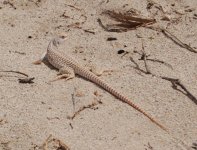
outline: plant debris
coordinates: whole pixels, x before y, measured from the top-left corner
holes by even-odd
[[[172,88],[184,94],[185,95],[197,105],[197,98],[193,96],[181,82],[179,79],[170,78],[166,77],[160,77],[163,79],[171,82],[172,84]],[[178,89],[179,86],[182,90]]]
[[[8,5],[14,9],[16,9],[16,8],[13,3],[8,0],[7,0],[3,1],[4,6],[5,5]]]
[[[42,149],[44,150],[48,150],[49,144],[52,143],[53,145],[52,146],[57,150],[70,150],[70,149],[65,143],[58,139],[54,138],[53,139],[51,133],[49,136],[44,142],[42,146]]]
[[[76,116],[80,114],[80,112],[84,111],[86,109],[94,109],[94,110],[98,108],[95,108],[96,105],[101,104],[103,103],[99,100],[100,101],[97,100],[93,102],[92,103],[87,105],[88,106],[83,106],[80,108],[78,108],[80,109],[71,116],[66,117],[71,120],[73,120]]]
[[[4,118],[2,119],[0,119],[0,125],[3,125],[9,122]]]
[[[113,41],[118,39],[114,37],[113,37],[109,37],[108,36],[107,41]]]
[[[117,24],[107,24],[106,26],[102,23],[100,18],[97,20],[99,24],[105,31],[112,32],[125,32],[129,30],[136,29],[138,27],[146,26],[157,22],[156,21],[155,19],[147,19],[135,16],[132,15],[127,12],[121,13],[122,12],[118,12],[118,13],[114,11],[107,10],[102,12],[102,15],[105,15],[109,17],[119,23]]]
[[[82,31],[93,34],[95,35],[95,32],[94,31],[90,31],[90,30],[85,29]]]
[[[132,67],[137,70],[138,70],[143,73],[146,74],[150,74],[155,77],[157,77],[163,79],[167,81],[170,81],[172,84],[172,88],[180,92],[185,95],[197,105],[197,101],[196,97],[193,96],[181,82],[179,79],[172,78],[161,76],[156,75],[151,72],[148,65],[146,61],[147,61],[147,56],[144,50],[144,49],[143,47],[142,56],[140,60],[144,60],[144,64],[146,69],[145,71],[139,67],[139,66],[136,62],[131,56],[130,59],[135,65],[135,67]],[[177,87],[179,87],[183,90],[181,90]],[[140,54],[139,52],[138,54]]]
[[[28,77],[28,75],[19,71],[16,71],[11,70],[7,71],[0,71],[1,72],[8,72],[20,74],[25,76]]]
[[[192,47],[187,44],[186,44],[181,41],[175,36],[165,29],[161,29],[162,33],[167,37],[169,38],[175,43],[181,47],[186,49],[190,51],[191,52],[197,53],[197,51],[192,48]]]
[[[150,61],[160,63],[165,65],[171,68],[172,70],[173,68],[171,64],[170,66],[170,64],[158,59],[152,59],[147,57],[150,57],[150,55],[147,55],[144,51],[141,53],[137,51],[134,51],[134,53],[136,53],[140,55],[141,57],[141,58],[137,60],[144,60],[144,57],[146,57],[146,61]]]
[[[148,1],[146,9],[147,8],[149,10],[153,8],[154,7],[159,10],[164,14],[165,14],[165,12],[162,6],[154,1],[152,0],[146,0]]]
[[[83,25],[87,20],[87,16],[84,14],[86,14],[84,10],[84,9],[77,8],[77,7],[73,5],[65,4],[66,6],[72,8],[81,13],[80,16],[80,18],[84,18],[84,20],[79,22],[79,21],[72,23],[66,26],[69,28],[75,28],[82,29],[81,25]],[[68,18],[71,19],[76,20],[74,18],[67,15],[66,16],[66,12],[64,12],[60,17]]]
[[[21,55],[26,55],[26,53],[24,52],[14,51],[14,53],[17,53]]]
[[[22,72],[18,71],[8,70],[10,71],[0,71],[1,72],[14,73],[19,74],[25,76],[25,78],[18,78],[19,83],[27,83],[31,84],[35,82],[32,81],[36,78],[32,77],[30,77],[26,74]]]
[[[35,82],[32,81],[36,78],[33,77],[29,78],[28,77],[26,78],[18,79],[19,83],[27,83],[31,84]]]
[[[109,17],[119,22],[126,23],[130,24],[130,23],[134,22],[142,24],[152,24],[156,22],[156,20],[154,19],[146,19],[138,17],[135,17],[129,14],[125,13],[116,13],[115,11],[111,11],[107,10],[108,11],[104,11],[102,14],[108,15]]]
[[[193,48],[187,44],[184,43],[180,40],[174,35],[165,29],[164,28],[152,27],[147,27],[150,29],[161,32],[168,38],[172,40],[173,42],[181,47],[186,49],[190,51],[190,52],[197,53],[197,51]]]

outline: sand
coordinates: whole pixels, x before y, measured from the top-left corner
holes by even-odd
[[[17,79],[25,76],[14,73],[0,72],[0,150],[26,150],[43,149],[42,145],[49,135],[64,142],[72,150],[88,150],[113,149],[126,150],[130,149],[137,150],[178,150],[187,148],[192,150],[197,138],[197,105],[185,94],[172,88],[171,82],[141,72],[135,69],[130,57],[134,59],[144,71],[144,62],[139,60],[141,56],[133,51],[141,52],[143,40],[145,52],[153,59],[158,59],[170,64],[172,68],[164,64],[148,61],[148,66],[153,74],[174,78],[178,78],[193,96],[197,98],[197,54],[179,46],[160,32],[141,27],[130,31],[120,33],[104,31],[97,21],[100,17],[105,25],[111,20],[99,14],[104,10],[127,11],[135,9],[146,18],[156,18],[158,25],[167,29],[185,43],[196,49],[197,45],[197,38],[196,0],[172,0],[164,1],[160,0],[154,1],[163,7],[169,21],[161,20],[162,16],[161,10],[155,7],[147,10],[147,0],[120,1],[116,0],[111,1],[103,0],[93,1],[89,0],[85,1],[43,0],[39,1],[35,0],[0,0],[0,70],[11,70],[23,72],[35,78],[33,84],[20,84]],[[70,55],[84,65],[94,64],[101,68],[115,70],[110,73],[105,73],[101,78],[126,96],[161,123],[169,130],[170,134],[162,130],[141,114],[94,84],[78,76],[70,81],[61,80],[50,83],[48,82],[55,77],[58,72],[44,64],[38,65],[31,64],[45,52],[49,41],[60,33],[66,33],[70,38],[60,47],[63,52]],[[73,120],[67,119],[84,106],[89,105],[96,101],[103,102],[90,109],[83,109]],[[124,55],[116,53],[121,49],[130,53]],[[107,37],[116,37],[117,41],[107,41]],[[57,149],[52,143],[48,149]],[[92,31],[93,33],[85,32],[85,30]]]

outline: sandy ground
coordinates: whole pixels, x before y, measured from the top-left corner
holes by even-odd
[[[50,134],[55,138],[59,139],[73,150],[127,149],[140,150],[166,150],[194,149],[197,138],[197,105],[187,96],[173,88],[170,82],[138,71],[133,68],[134,64],[130,60],[130,56],[144,69],[144,62],[139,60],[140,56],[133,51],[142,51],[142,39],[144,44],[146,53],[150,54],[150,58],[158,59],[170,64],[172,68],[163,64],[148,61],[148,65],[152,73],[168,77],[178,78],[193,95],[197,98],[197,54],[180,47],[159,32],[143,28],[121,33],[109,32],[104,31],[98,24],[97,19],[101,18],[107,24],[109,20],[100,15],[103,10],[128,11],[133,8],[139,11],[142,16],[156,18],[159,25],[167,29],[181,40],[193,47],[197,47],[197,23],[195,6],[197,6],[197,0],[170,0],[166,1],[160,0],[154,2],[162,6],[170,21],[161,20],[161,13],[159,9],[154,7],[147,11],[147,0],[126,0],[122,2],[117,0],[79,1],[65,0],[0,0],[0,70],[12,70],[24,72],[31,77],[35,77],[33,84],[20,84],[17,79],[24,76],[17,74],[0,72],[0,150],[27,150],[42,149],[42,144]],[[134,102],[170,130],[170,135],[159,128],[148,119],[134,109],[120,101],[94,84],[77,76],[75,79],[67,81],[62,80],[51,83],[48,81],[56,77],[57,71],[50,68],[44,64],[37,66],[31,63],[36,60],[45,52],[50,39],[61,32],[69,34],[69,38],[62,46],[61,50],[70,55],[82,64],[94,64],[102,68],[116,70],[110,74],[106,74],[100,77]],[[72,116],[78,109],[99,100],[103,103],[96,105],[94,109],[85,109],[72,120],[67,117]],[[128,55],[116,54],[120,49],[128,51]],[[116,37],[117,41],[107,41],[107,37]],[[57,149],[51,142],[49,149]],[[84,32],[84,30],[89,30],[95,33]],[[77,23],[78,27],[73,25]]]

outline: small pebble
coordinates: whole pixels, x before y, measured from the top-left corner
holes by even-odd
[[[84,97],[86,95],[81,91],[77,91],[75,95],[77,97]]]
[[[121,49],[120,51],[119,49],[117,53],[120,54],[124,53],[126,51]]]

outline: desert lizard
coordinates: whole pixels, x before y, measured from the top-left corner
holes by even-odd
[[[64,36],[60,36],[51,40],[48,46],[47,51],[42,56],[40,60],[35,62],[35,64],[41,63],[45,57],[47,59],[49,63],[57,69],[59,69],[59,73],[62,74],[58,76],[57,79],[64,78],[67,80],[71,79],[75,77],[75,74],[78,74],[80,76],[84,77],[84,78],[89,80],[98,85],[104,89],[123,102],[126,103],[131,106],[144,115],[151,120],[151,121],[164,130],[167,131],[167,129],[159,123],[149,115],[132,102],[127,98],[110,86],[105,82],[99,78],[99,77],[89,70],[82,66],[77,62],[70,57],[66,55],[63,55],[61,52],[57,51],[58,47],[66,38],[65,34]]]

